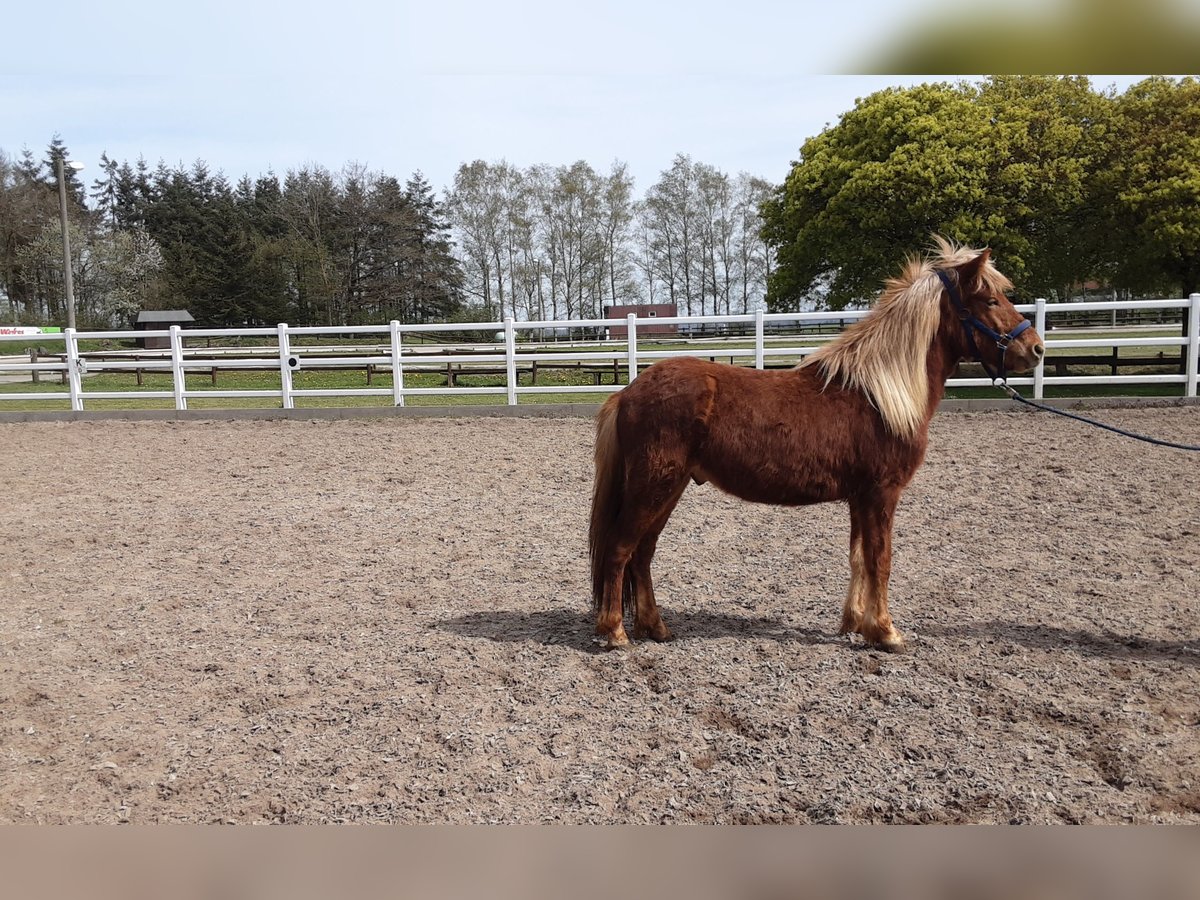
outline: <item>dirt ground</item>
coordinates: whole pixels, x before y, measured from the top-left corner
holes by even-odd
[[[333,421],[105,422],[0,424],[0,821],[49,823],[322,822],[1151,822],[1200,823],[1200,460],[1034,412],[939,414],[927,461],[898,510],[891,611],[910,642],[906,656],[882,655],[835,636],[848,573],[845,506],[786,509],[740,503],[707,486],[690,488],[663,536],[655,569],[660,604],[677,640],[604,654],[591,645],[585,541],[593,425],[586,419],[374,419]],[[1136,430],[1200,444],[1200,408],[1101,410],[1103,419]]]

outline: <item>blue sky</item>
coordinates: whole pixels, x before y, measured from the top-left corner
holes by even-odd
[[[40,158],[54,133],[61,135],[91,183],[102,151],[119,160],[192,164],[198,158],[232,178],[316,163],[335,170],[351,161],[404,178],[419,168],[438,190],[448,185],[459,164],[476,159],[561,165],[584,159],[604,171],[618,158],[628,164],[641,192],[682,152],[726,171],[782,180],[802,143],[852,107],[856,98],[888,85],[916,83],[920,76],[830,75],[844,67],[847,55],[884,42],[914,3],[809,4],[755,0],[658,4],[620,0],[579,9],[560,0],[413,3],[352,0],[336,3],[212,2],[184,5],[113,0],[104,4],[68,0],[49,7],[11,4],[4,14],[5,54],[0,57],[0,148],[12,156],[27,146]],[[1125,86],[1135,78],[1098,77],[1097,84]]]

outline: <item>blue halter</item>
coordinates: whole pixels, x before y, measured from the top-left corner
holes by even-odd
[[[946,289],[963,325],[967,340],[975,360],[980,363],[994,384],[1004,384],[1006,380],[1005,356],[1009,345],[1021,334],[1031,326],[1031,322],[1023,318],[1021,322],[1006,334],[1001,334],[990,327],[969,311],[963,302],[957,287],[942,269],[936,271]],[[1000,370],[998,375],[981,356],[973,332],[978,331],[994,341],[996,346],[1000,351]]]

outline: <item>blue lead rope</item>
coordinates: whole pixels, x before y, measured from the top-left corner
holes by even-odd
[[[1200,446],[1177,443],[1135,433],[1125,430],[1050,406],[1033,401],[1025,398],[1004,381],[996,385],[1004,390],[1012,399],[1033,408],[1072,419],[1124,436],[1155,445],[1188,451],[1200,452]]]

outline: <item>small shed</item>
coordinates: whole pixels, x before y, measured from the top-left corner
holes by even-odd
[[[187,310],[145,310],[138,313],[135,325],[135,330],[164,330],[176,325],[184,327],[195,322],[193,317]],[[161,349],[170,347],[170,340],[166,337],[146,337],[137,339],[136,343],[140,347],[146,349]]]
[[[604,308],[604,318],[621,320],[622,324],[609,326],[609,337],[615,339],[628,337],[628,329],[624,321],[630,313],[634,314],[638,317],[637,330],[639,335],[650,334],[678,334],[678,326],[674,324],[657,324],[646,320],[660,317],[667,318],[678,316],[677,305],[672,303],[661,303],[657,304],[613,305]]]

